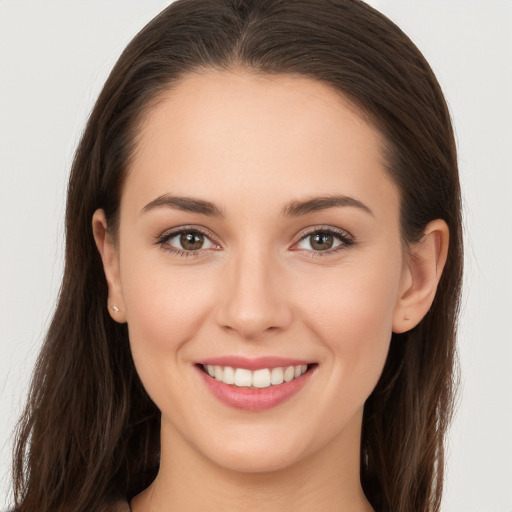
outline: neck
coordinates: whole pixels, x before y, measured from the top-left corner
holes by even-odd
[[[204,509],[230,511],[246,510],[272,512],[291,510],[295,512],[309,512],[316,509],[325,512],[372,512],[360,485],[359,466],[360,462],[359,443],[354,443],[354,432],[348,432],[333,441],[318,452],[282,469],[266,472],[241,472],[224,468],[207,459],[177,435],[170,425],[162,420],[161,461],[159,473],[151,486],[132,500],[132,512],[190,512]],[[360,422],[356,434],[360,440]]]

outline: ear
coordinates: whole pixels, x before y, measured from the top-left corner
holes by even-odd
[[[92,225],[95,242],[101,257],[108,287],[108,310],[112,318],[116,321],[122,323],[126,322],[126,318],[124,301],[120,279],[119,260],[115,245],[108,233],[105,213],[101,208],[95,211],[92,220]]]
[[[447,257],[449,241],[449,229],[445,221],[437,219],[427,225],[422,239],[410,247],[407,260],[404,264],[404,271],[401,282],[401,287],[393,318],[393,332],[398,333],[406,332],[416,326],[426,314],[432,305]]]

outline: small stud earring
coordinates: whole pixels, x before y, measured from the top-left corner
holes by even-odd
[[[111,308],[115,313],[118,313],[120,311],[118,307],[116,305],[112,305]]]

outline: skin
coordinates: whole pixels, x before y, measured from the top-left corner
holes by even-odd
[[[449,230],[440,219],[428,224],[422,243],[404,248],[400,235],[398,190],[384,169],[381,134],[365,122],[351,105],[328,86],[304,77],[255,75],[243,70],[221,71],[207,70],[186,77],[164,94],[146,116],[138,133],[136,153],[122,192],[119,231],[115,240],[106,234],[107,222],[101,209],[94,214],[93,227],[109,287],[109,302],[120,310],[111,314],[116,321],[128,323],[131,347],[137,370],[147,391],[162,412],[161,465],[156,481],[132,501],[133,511],[197,511],[207,504],[210,510],[372,511],[359,482],[361,424],[364,403],[380,377],[393,331],[402,333],[416,325],[430,308],[446,257]],[[234,409],[218,401],[205,386],[193,364],[201,358],[223,355],[254,357],[269,355],[304,359],[319,364],[306,385],[296,395],[273,409],[257,412]],[[146,206],[166,193],[211,201],[225,214],[223,218],[162,206],[143,211]],[[158,244],[159,237],[179,226],[200,228],[209,235],[195,257],[183,257],[169,251],[169,244],[181,249],[179,236]],[[350,205],[331,207],[293,217],[281,214],[289,202],[341,194],[360,201],[367,209]],[[331,227],[350,235],[351,245],[334,237],[332,249],[322,250],[312,246],[312,231]]]

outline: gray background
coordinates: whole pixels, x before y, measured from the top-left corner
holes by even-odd
[[[460,335],[460,358],[462,382],[457,415],[449,437],[448,470],[443,512],[512,512],[512,330],[509,323],[512,315],[512,192],[512,0],[374,0],[370,2],[394,20],[415,41],[433,67],[443,87],[453,115],[459,148],[466,232],[466,276]],[[62,270],[64,205],[66,181],[74,148],[97,94],[115,60],[131,37],[169,2],[153,0],[80,1],[0,0],[0,509],[8,500],[11,432],[26,396],[29,377],[56,299]]]

